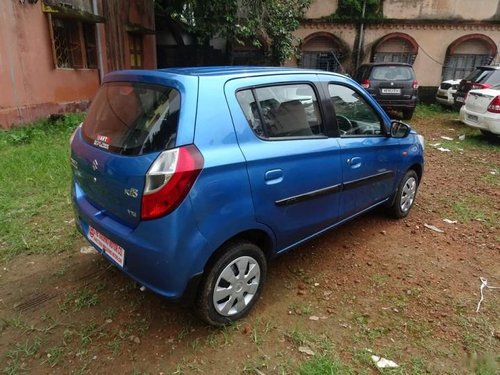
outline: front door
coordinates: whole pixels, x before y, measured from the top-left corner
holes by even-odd
[[[343,176],[343,188],[340,212],[340,218],[345,219],[385,200],[391,195],[395,188],[395,178],[402,152],[399,139],[386,136],[383,120],[369,103],[353,86],[330,83],[328,87],[329,94],[335,111],[336,120],[340,133],[339,143],[340,143],[342,159],[341,164]]]

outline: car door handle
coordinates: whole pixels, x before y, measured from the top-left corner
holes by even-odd
[[[354,157],[347,159],[347,164],[351,166],[351,168],[358,168],[361,166],[362,162],[362,158],[360,157]]]
[[[269,185],[279,183],[283,180],[283,173],[282,169],[274,169],[266,172],[264,177],[265,181],[265,183]]]

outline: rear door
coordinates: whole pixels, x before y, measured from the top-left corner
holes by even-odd
[[[256,220],[269,226],[276,235],[279,252],[334,223],[338,220],[339,199],[342,179],[340,160],[340,148],[337,139],[326,136],[324,113],[320,109],[318,89],[312,81],[311,75],[293,75],[231,80],[226,85],[225,92],[231,111],[239,145],[246,160],[249,179],[252,191]]]
[[[102,86],[95,97],[80,131],[76,134],[72,144],[71,159],[75,183],[87,200],[107,214],[130,226],[136,226],[140,219],[141,199],[144,187],[145,175],[153,161],[161,151],[175,146],[180,109],[180,91],[172,87],[136,82],[108,82]]]
[[[335,114],[335,119],[340,132],[339,142],[342,156],[341,163],[343,178],[343,188],[340,209],[340,219],[345,219],[385,200],[391,195],[395,188],[397,171],[402,157],[402,146],[400,140],[386,136],[387,132],[385,122],[389,122],[383,115],[358,88],[346,81],[341,83],[328,82],[328,91]]]

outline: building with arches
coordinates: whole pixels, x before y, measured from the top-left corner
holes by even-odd
[[[341,13],[344,10],[342,0],[313,0],[305,19],[295,34],[301,41],[301,59],[291,60],[286,64],[334,71],[352,73],[361,63],[381,61],[412,63],[423,92],[427,89],[433,92],[443,79],[462,79],[477,66],[500,63],[498,51],[500,44],[500,0],[481,0],[476,2],[467,0],[427,0],[423,1],[401,0],[380,0],[378,4],[365,7],[365,16]]]

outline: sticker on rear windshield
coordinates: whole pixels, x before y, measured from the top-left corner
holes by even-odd
[[[109,149],[110,144],[111,140],[110,137],[107,136],[97,135],[97,138],[95,139],[93,144],[99,147],[106,149],[106,150]]]

